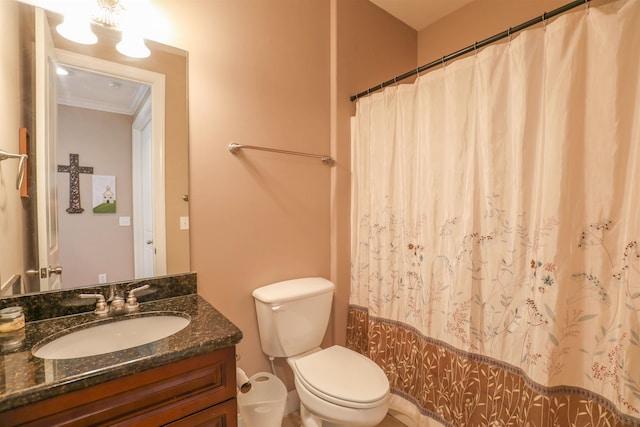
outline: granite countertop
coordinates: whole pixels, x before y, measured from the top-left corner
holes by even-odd
[[[111,380],[127,376],[149,369],[235,345],[242,339],[242,332],[210,304],[195,293],[175,296],[160,292],[164,298],[145,302],[141,297],[140,313],[103,319],[90,312],[62,316],[29,321],[28,314],[22,343],[17,349],[0,353],[0,412]],[[160,315],[168,312],[186,314],[191,320],[188,326],[171,336],[148,344],[107,354],[72,359],[44,360],[31,355],[32,349],[43,340],[49,340],[66,329],[97,321],[117,321],[132,317]],[[144,282],[154,288],[153,280]]]

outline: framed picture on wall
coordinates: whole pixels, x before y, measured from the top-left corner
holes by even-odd
[[[114,176],[93,175],[93,212],[101,214],[104,213],[116,213],[116,177]]]

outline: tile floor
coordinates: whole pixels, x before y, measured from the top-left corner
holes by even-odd
[[[283,420],[282,427],[299,427],[301,426],[299,413],[298,412],[287,415]],[[381,423],[375,427],[407,427],[398,421],[394,418],[388,415]]]

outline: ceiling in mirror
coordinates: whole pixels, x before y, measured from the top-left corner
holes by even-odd
[[[149,86],[147,85],[113,76],[97,73],[59,63],[56,70],[57,74],[57,104],[130,115],[135,114],[139,109],[143,101],[149,94]]]

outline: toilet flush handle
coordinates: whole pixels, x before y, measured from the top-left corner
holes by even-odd
[[[284,307],[286,306],[280,305],[274,305],[270,308],[275,312],[276,311],[280,311],[284,310]]]

